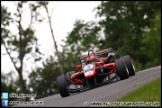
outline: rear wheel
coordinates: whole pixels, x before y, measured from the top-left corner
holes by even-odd
[[[115,59],[116,69],[117,73],[121,80],[128,78],[129,78],[129,73],[127,68],[124,64],[123,60],[120,58],[116,60]]]
[[[127,67],[129,72],[129,76],[131,76],[135,75],[135,69],[130,56],[128,55],[127,55],[123,57],[125,64]]]
[[[58,76],[57,81],[58,88],[61,96],[64,97],[71,95],[70,94],[67,89],[66,80],[66,79],[65,75],[60,75],[62,76]]]

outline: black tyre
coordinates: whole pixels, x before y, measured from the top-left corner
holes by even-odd
[[[129,78],[129,74],[128,70],[123,61],[120,57],[119,59],[115,60],[116,68],[117,73],[121,80],[128,78]]]
[[[135,75],[135,69],[133,64],[132,61],[131,57],[128,55],[127,55],[123,57],[125,64],[127,67],[129,72],[129,76],[131,76]]]
[[[70,71],[72,72],[67,72],[66,75],[67,82],[70,82],[71,78],[71,76],[76,72],[74,71]]]
[[[57,81],[58,88],[61,96],[64,97],[71,95],[70,94],[67,89],[66,80],[66,79],[65,75],[60,75],[62,76],[58,76]]]

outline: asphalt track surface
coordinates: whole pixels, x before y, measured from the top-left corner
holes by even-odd
[[[60,95],[61,94],[54,95],[40,99],[34,101],[43,101],[43,105],[38,106],[41,107],[86,107],[86,106],[90,107],[92,102],[96,101],[109,102],[114,101],[125,95],[126,95],[131,92],[143,85],[148,83],[158,78],[161,78],[161,66],[157,66],[157,67],[150,68],[136,73],[136,75],[124,80],[120,80],[116,82],[109,84],[104,85],[96,88],[78,93],[73,94],[67,97],[62,98]],[[37,106],[36,104],[35,108]]]

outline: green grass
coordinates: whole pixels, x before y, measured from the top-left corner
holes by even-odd
[[[127,106],[131,106],[130,105],[134,106],[132,104],[136,104],[135,106],[149,106],[156,107],[158,103],[158,106],[161,106],[161,78],[159,78],[139,88],[125,96],[117,100],[116,102],[122,103],[123,102],[127,103],[126,107]]]

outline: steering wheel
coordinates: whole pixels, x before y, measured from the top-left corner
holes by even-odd
[[[90,52],[92,52],[92,53],[95,57],[95,59],[99,60],[97,56],[93,51],[94,50],[89,50],[88,52],[88,56],[90,59]]]

